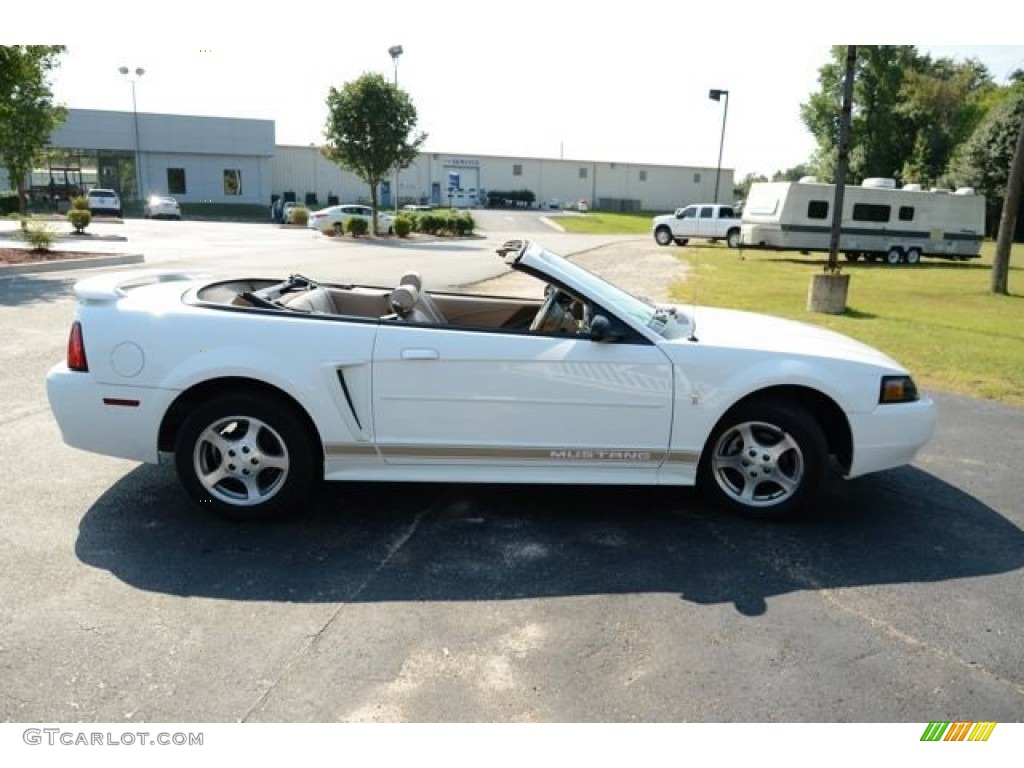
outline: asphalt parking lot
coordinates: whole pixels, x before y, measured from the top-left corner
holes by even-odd
[[[1024,509],[1017,484],[1024,471],[1024,411],[939,392],[940,430],[912,467],[830,485],[813,519],[783,526],[754,523],[717,514],[689,490],[515,486],[331,484],[309,508],[289,521],[240,527],[211,518],[190,504],[170,470],[78,452],[63,445],[46,403],[42,377],[62,355],[74,307],[69,288],[84,272],[0,279],[0,455],[4,474],[0,494],[0,718],[9,722],[443,721],[703,721],[924,722],[943,720],[1021,721],[1024,710]],[[153,254],[154,263],[271,269],[284,259],[302,269],[339,267],[385,279],[427,259],[436,280],[455,285],[493,268],[489,240],[456,249],[344,252],[278,229],[257,240],[230,226],[154,228],[176,222],[139,222],[127,244]]]

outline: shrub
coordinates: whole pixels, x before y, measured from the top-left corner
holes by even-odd
[[[88,199],[87,196],[79,195],[71,199],[71,210],[89,211]]]
[[[359,237],[364,235],[368,232],[369,226],[368,222],[364,219],[359,217],[352,217],[347,220],[346,225],[346,231],[354,237]]]
[[[76,233],[82,234],[85,229],[91,222],[91,212],[87,209],[82,209],[75,206],[75,201],[82,198],[76,198],[72,203],[72,209],[68,212],[67,217],[74,229]]]
[[[425,213],[417,217],[418,230],[423,233],[428,234],[437,234],[440,230],[443,224],[443,220],[438,214],[430,212],[431,213]]]
[[[21,228],[18,233],[18,237],[32,246],[33,250],[49,250],[55,241],[57,236],[50,227],[44,222],[33,220],[27,217],[21,217]]]
[[[289,211],[287,223],[303,226],[307,225],[309,217],[309,211],[306,207],[296,206]]]
[[[401,238],[407,238],[413,228],[413,220],[409,217],[405,215],[399,215],[394,221],[394,231],[397,236]]]

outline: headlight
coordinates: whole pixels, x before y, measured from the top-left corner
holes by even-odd
[[[910,376],[884,376],[881,381],[879,399],[879,404],[915,402],[919,399],[918,389]]]

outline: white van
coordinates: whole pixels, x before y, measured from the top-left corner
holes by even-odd
[[[925,191],[915,184],[897,189],[892,179],[868,179],[860,186],[847,186],[844,192],[839,248],[850,262],[863,257],[869,260],[883,259],[890,264],[918,264],[922,256],[962,259],[979,257],[984,234],[985,199],[970,189]],[[741,248],[808,251],[829,251],[835,185],[802,180],[798,182],[769,182],[752,184],[743,210]]]

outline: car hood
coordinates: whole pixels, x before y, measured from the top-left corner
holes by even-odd
[[[675,307],[678,313],[696,321],[696,343],[703,347],[771,353],[793,357],[826,358],[832,360],[844,360],[904,372],[905,368],[886,354],[868,345],[844,335],[819,326],[772,316],[735,310],[706,307]],[[695,343],[685,337],[668,342],[670,346],[689,345]]]

